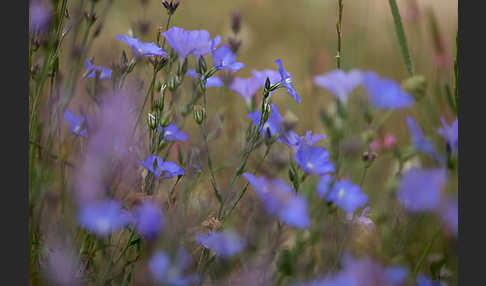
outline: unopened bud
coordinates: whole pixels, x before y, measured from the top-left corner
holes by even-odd
[[[421,75],[417,75],[409,78],[405,80],[402,84],[402,88],[407,92],[412,94],[417,100],[424,96],[426,91],[427,86],[427,82],[425,77]]]
[[[241,12],[237,11],[234,11],[231,16],[231,27],[232,31],[237,35],[241,28]]]
[[[268,119],[270,115],[271,111],[271,105],[267,102],[265,102],[263,106],[264,108],[262,112],[263,117],[262,120],[262,124],[264,124]]]
[[[168,14],[171,15],[175,12],[180,3],[178,2],[180,1],[170,1],[164,0],[163,2],[162,0],[162,4],[166,9]]]
[[[370,152],[364,152],[362,155],[362,159],[364,162],[368,162],[370,163],[374,161],[378,155],[374,152],[368,153]]]
[[[200,56],[199,60],[198,61],[198,65],[196,71],[197,73],[201,74],[205,74],[207,70],[207,65],[205,60],[203,56]]]
[[[151,130],[155,130],[157,127],[157,121],[155,115],[151,114],[153,113],[148,113],[148,125]]]
[[[204,121],[205,117],[205,111],[204,107],[203,107],[199,105],[195,105],[193,108],[193,116],[196,122],[200,125]]]

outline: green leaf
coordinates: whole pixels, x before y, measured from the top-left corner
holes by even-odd
[[[414,70],[409,51],[407,42],[398,7],[395,0],[389,0],[390,8],[394,19],[395,29],[398,39],[403,59],[406,66],[407,71],[411,76],[414,75]]]

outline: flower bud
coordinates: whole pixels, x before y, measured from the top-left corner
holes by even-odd
[[[271,111],[271,105],[267,102],[265,102],[263,106],[264,108],[262,112],[263,117],[262,118],[262,125],[266,122],[267,122],[268,119],[270,115]]]
[[[370,152],[364,152],[362,155],[362,159],[364,162],[368,162],[370,163],[374,161],[378,155],[374,152],[368,153]]]
[[[407,92],[411,93],[417,100],[424,96],[426,91],[427,86],[427,82],[425,77],[421,75],[417,75],[409,78],[405,80],[402,84],[402,88]]]
[[[148,113],[148,125],[151,130],[153,130],[157,129],[157,120],[154,114],[150,113]]]
[[[232,31],[236,34],[238,34],[241,28],[241,12],[237,11],[234,11],[231,15],[231,27]]]
[[[160,57],[157,62],[156,69],[156,71],[160,71],[168,62],[168,58],[166,57]]]
[[[193,116],[195,121],[200,125],[204,121],[205,117],[205,111],[204,107],[203,107],[199,105],[195,105],[193,108]]]
[[[180,1],[169,1],[166,0],[162,1],[162,3],[163,7],[164,6],[167,11],[168,14],[170,15],[174,14],[174,13],[178,7],[180,3],[178,2]]]
[[[205,60],[203,56],[200,56],[196,70],[197,73],[200,74],[205,74],[207,70],[207,65]]]

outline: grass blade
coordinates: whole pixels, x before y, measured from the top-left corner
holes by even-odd
[[[395,28],[399,43],[403,59],[408,73],[411,77],[414,73],[414,70],[409,51],[405,33],[403,27],[398,7],[395,0],[389,0],[390,7],[394,20]]]

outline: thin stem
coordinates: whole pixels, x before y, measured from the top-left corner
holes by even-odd
[[[414,269],[413,276],[415,278],[420,270],[421,267],[425,259],[428,255],[436,238],[437,238],[440,233],[441,228],[439,226],[433,236],[429,242],[426,246],[419,261]]]
[[[337,49],[336,59],[337,63],[337,69],[341,69],[342,48],[342,18],[343,4],[343,0],[338,0],[338,17],[336,25],[337,37],[338,44]]]

